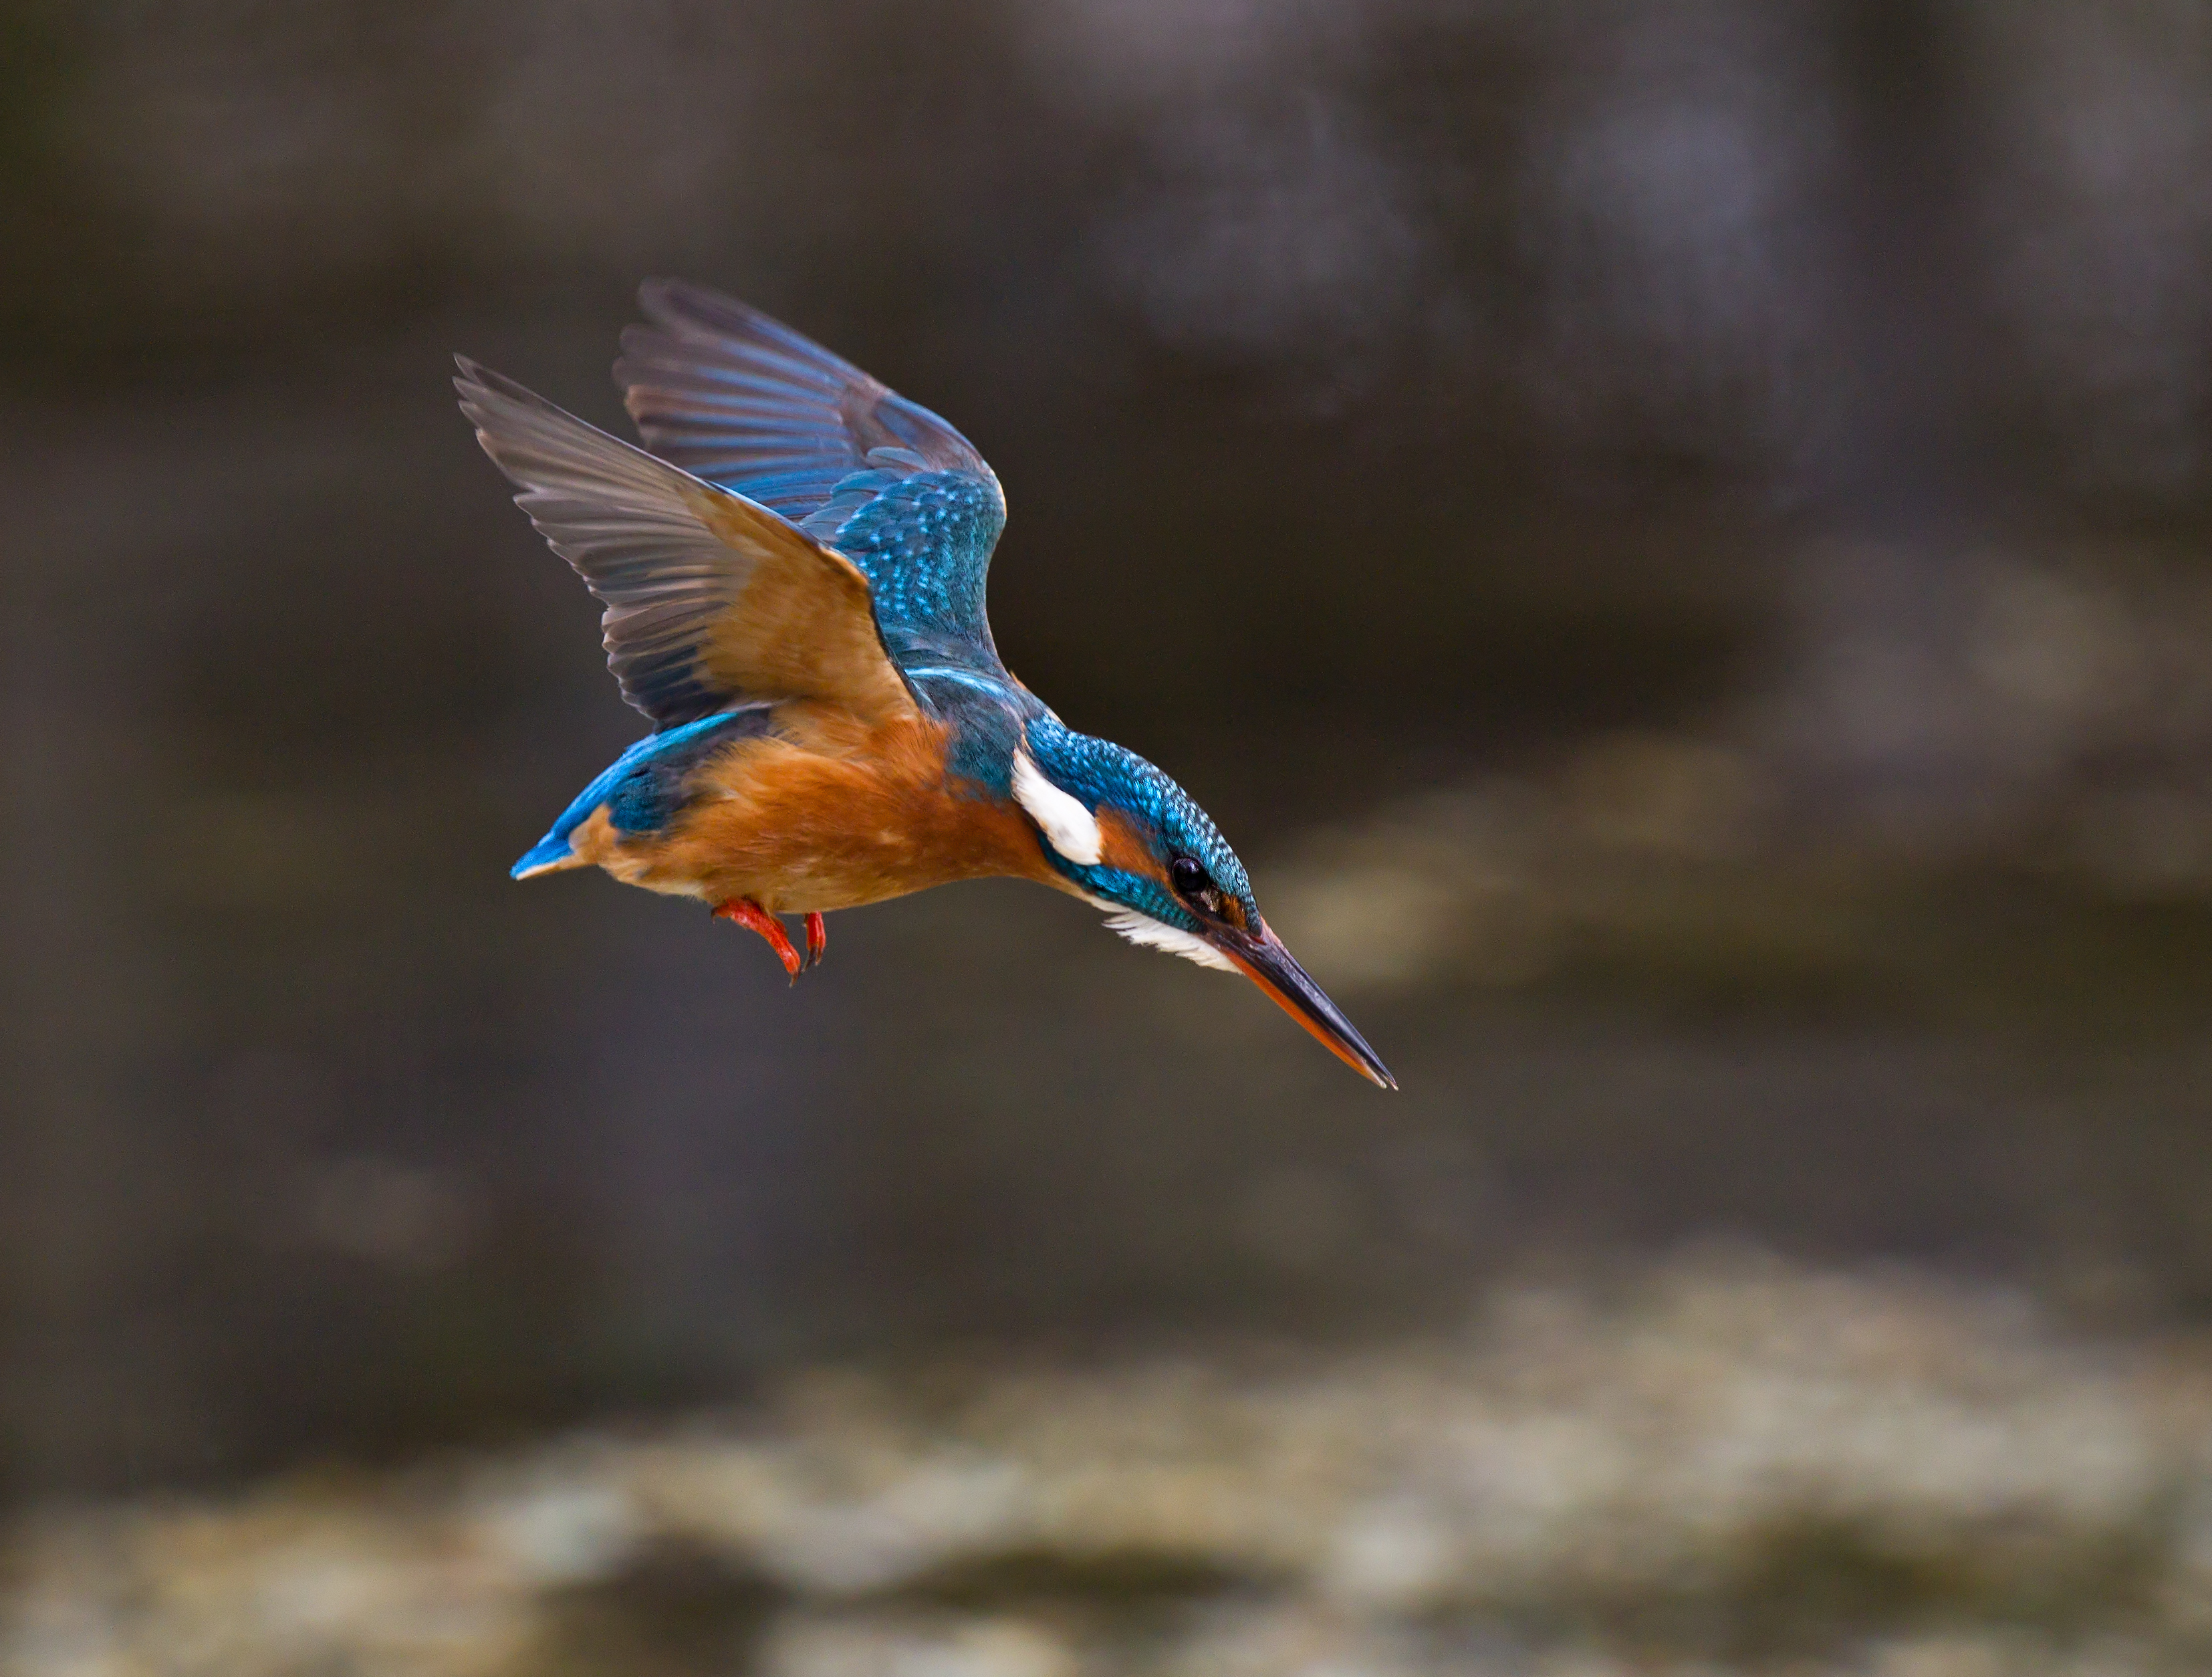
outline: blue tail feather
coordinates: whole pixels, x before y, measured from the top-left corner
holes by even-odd
[[[510,877],[520,880],[542,870],[557,867],[562,863],[575,860],[566,831],[549,834],[520,858],[511,869]]]
[[[627,836],[662,829],[689,802],[689,775],[706,756],[731,739],[765,734],[771,706],[762,703],[710,716],[653,734],[632,744],[566,808],[546,835],[514,863],[510,876],[518,879],[576,859],[570,843],[574,832],[604,807],[616,829]]]

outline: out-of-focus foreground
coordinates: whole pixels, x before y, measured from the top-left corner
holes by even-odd
[[[1712,1257],[1672,1265],[1607,1303],[1561,1287],[1510,1290],[1461,1335],[1292,1363],[1161,1357],[1106,1369],[943,1367],[902,1381],[819,1372],[787,1385],[752,1422],[594,1435],[386,1476],[304,1479],[223,1503],[198,1499],[46,1513],[20,1530],[7,1647],[23,1674],[380,1672],[475,1677],[523,1673],[764,1671],[780,1677],[1075,1677],[1075,1674],[1721,1674],[1747,1670],[1960,1677],[2007,1672],[2111,1677],[2199,1669],[2212,1647],[2212,1368],[2202,1355],[2112,1357],[2056,1344],[2018,1302],[1892,1278],[1844,1282]]]
[[[434,0],[151,9],[104,0],[0,14],[0,560],[9,786],[0,1242],[0,1469],[10,1502],[3,1656],[30,1669],[848,1671],[1575,1669],[1677,1662],[1908,1673],[2184,1668],[2205,1655],[2203,1319],[2212,1289],[2212,20],[2194,0],[1654,0],[1649,4],[966,0],[926,8]],[[1384,1100],[1231,981],[1115,944],[1077,906],[1015,885],[963,887],[837,918],[830,963],[793,991],[750,939],[597,878],[510,886],[506,866],[629,738],[583,591],[517,515],[448,399],[457,348],[622,430],[606,369],[637,278],[674,271],[748,296],[952,418],[993,460],[1012,508],[990,596],[1009,662],[1070,721],[1155,757],[1223,820],[1275,924],[1401,1077]]]

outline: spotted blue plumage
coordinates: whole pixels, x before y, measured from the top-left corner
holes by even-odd
[[[892,658],[908,676],[933,665],[1007,680],[990,634],[984,606],[987,569],[1006,517],[997,477],[972,443],[945,421],[778,321],[704,288],[665,280],[647,283],[640,297],[653,324],[627,330],[616,375],[648,450],[661,458],[774,509],[848,557],[870,581],[877,624]]]
[[[827,538],[870,578],[878,625],[894,660],[905,668],[935,662],[994,676],[1004,674],[984,610],[988,567],[1004,519],[995,493],[973,476],[961,472],[932,472],[874,486]],[[881,474],[867,473],[854,481],[862,485]],[[837,510],[846,498],[842,493],[828,509]]]

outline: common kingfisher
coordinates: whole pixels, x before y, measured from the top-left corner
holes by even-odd
[[[627,884],[692,899],[767,940],[793,980],[824,953],[824,914],[959,880],[1003,875],[1039,881],[1094,904],[1123,937],[1246,976],[1344,1062],[1382,1088],[1397,1087],[1382,1061],[1261,918],[1246,870],[1207,814],[1164,771],[1122,747],[1072,730],[1000,662],[985,613],[986,570],[1006,517],[997,475],[954,427],[790,328],[732,299],[682,281],[656,280],[640,293],[648,325],[627,329],[615,373],[645,447],[625,443],[464,357],[455,386],[483,449],[520,490],[515,501],[602,603],[605,646],[624,698],[655,726],[585,789],[511,870],[517,880],[594,864]],[[805,915],[804,954],[777,917]]]

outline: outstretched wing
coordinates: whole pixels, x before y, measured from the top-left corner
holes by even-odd
[[[505,377],[459,357],[460,403],[488,454],[521,490],[515,501],[601,601],[608,658],[626,699],[664,729],[755,699],[816,697],[835,700],[872,719],[915,712],[911,692],[889,658],[872,616],[869,582],[853,563],[773,510],[714,485],[591,426]]]
[[[1006,515],[999,481],[976,448],[947,423],[791,329],[737,301],[677,280],[654,280],[641,287],[641,302],[653,325],[628,328],[615,373],[647,448],[662,458],[778,511],[848,557],[869,579],[884,642],[904,668],[944,661],[994,674],[1000,671],[984,610],[985,573]]]

